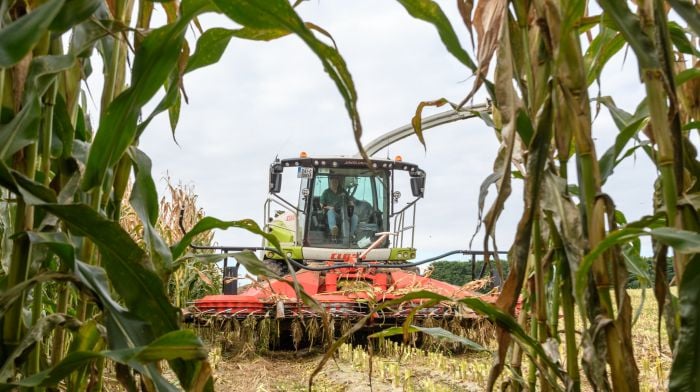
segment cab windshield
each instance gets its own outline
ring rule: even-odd
[[[314,178],[311,189],[311,199],[308,224],[307,246],[333,248],[367,248],[375,239],[375,233],[387,231],[388,213],[389,173],[385,171],[372,171],[365,169],[335,169],[319,168]]]

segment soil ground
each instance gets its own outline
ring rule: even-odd
[[[312,390],[322,392],[362,392],[366,391],[383,392],[406,391],[482,391],[483,384],[461,378],[454,373],[458,371],[458,366],[448,364],[468,360],[477,360],[474,355],[451,358],[444,357],[444,369],[438,369],[439,364],[426,361],[427,357],[417,359],[415,354],[410,359],[405,353],[404,360],[382,356],[374,358],[371,385],[368,366],[369,358],[363,349],[343,345],[337,358],[329,361],[314,379]],[[300,355],[288,352],[276,353],[245,360],[225,359],[216,364],[216,390],[261,392],[266,391],[307,391],[310,376],[321,360],[323,355],[319,353]],[[488,356],[479,355],[482,363],[490,363]],[[481,368],[481,382],[485,376],[488,366]]]
[[[430,392],[455,391],[479,391],[484,390],[491,365],[490,353],[475,353],[451,356],[408,348],[374,356],[371,361],[368,352],[364,348],[342,345],[334,359],[329,360],[314,379],[312,391],[327,392],[362,392],[366,391],[383,392],[403,391]],[[216,390],[250,392],[307,391],[310,376],[323,357],[323,351],[276,352],[245,358],[228,357],[215,348],[210,356],[211,362],[215,369],[215,380]],[[661,333],[661,351],[656,330],[656,305],[653,295],[647,295],[637,322],[633,328],[633,338],[635,346],[635,355],[640,374],[640,386],[642,391],[652,391],[665,390],[671,363],[671,357],[663,327]],[[634,310],[639,309],[642,299],[641,290],[630,290]],[[591,390],[581,371],[582,390]],[[372,367],[371,388],[369,379],[370,363]],[[563,344],[559,349],[563,355]]]

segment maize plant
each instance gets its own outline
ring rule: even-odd
[[[641,239],[652,239],[655,261],[654,290],[674,358],[669,384],[671,390],[697,390],[700,366],[694,351],[700,344],[698,315],[700,268],[699,161],[689,133],[698,131],[698,63],[699,6],[687,0],[598,1],[598,9],[581,0],[457,0],[467,32],[476,34],[476,60],[461,46],[459,37],[440,7],[431,0],[398,0],[411,16],[433,25],[446,48],[476,79],[456,108],[484,88],[493,101],[493,114],[486,119],[501,143],[493,169],[482,188],[496,185],[497,196],[483,218],[488,250],[515,177],[524,180],[523,211],[508,259],[512,263],[495,307],[469,297],[458,302],[489,318],[498,328],[498,344],[488,382],[489,388],[580,390],[582,371],[593,389],[639,390],[638,371],[632,342],[633,312],[625,287],[627,275],[638,266]],[[0,383],[12,387],[85,389],[101,387],[105,365],[114,363],[118,380],[128,389],[172,389],[171,382],[161,375],[165,359],[184,389],[200,390],[212,388],[211,370],[199,338],[180,328],[177,309],[168,301],[165,288],[173,272],[186,261],[188,244],[198,235],[214,228],[242,227],[265,236],[253,222],[203,218],[172,247],[157,233],[158,202],[147,156],[136,147],[153,117],[167,111],[174,129],[181,105],[184,74],[217,62],[230,39],[272,40],[295,34],[314,52],[343,98],[360,153],[362,131],[353,79],[336,47],[316,37],[326,31],[302,20],[288,0],[187,0],[176,2],[74,0],[0,1],[0,256],[4,274],[0,279],[1,358]],[[638,149],[656,166],[655,209],[638,222],[628,222],[605,191],[614,168]],[[609,59],[626,47],[635,55],[646,94],[632,114],[616,107],[611,97],[590,98],[590,85],[599,78]],[[613,146],[599,156],[592,135],[592,108],[596,103],[607,107],[620,131]],[[91,61],[97,55],[104,67],[99,114],[87,111],[84,81],[92,72]],[[135,185],[128,200],[142,225],[143,241],[140,247],[118,224],[128,182],[132,176]],[[205,13],[222,13],[241,27],[202,30],[198,18]],[[673,296],[665,278],[667,256],[671,251],[679,291]],[[362,319],[333,344],[319,366],[323,365],[344,340],[368,320]],[[410,317],[402,333],[416,330],[459,341],[445,331],[410,326]],[[427,298],[428,304],[452,299],[421,291],[404,299]],[[155,6],[164,8],[167,20],[159,27],[150,21]],[[165,92],[152,113],[143,113],[143,108],[161,89]],[[416,120],[425,106],[442,106],[449,101],[443,98],[419,103]],[[197,38],[190,46],[186,33],[192,24]],[[576,314],[586,321],[583,331],[576,331]],[[523,310],[515,317],[517,298],[524,298]],[[423,141],[419,120],[414,122],[419,140]],[[553,354],[563,345],[563,359]]]
[[[183,99],[183,75],[218,61],[230,38],[269,40],[295,33],[311,48],[343,94],[356,134],[361,134],[353,81],[336,49],[318,39],[296,13],[292,5],[283,0],[265,2],[193,0],[159,2],[124,0],[0,0],[0,258],[2,265],[0,276],[0,387],[5,388],[61,388],[69,390],[102,389],[105,367],[114,365],[117,380],[127,389],[172,390],[174,379],[162,376],[166,362],[177,378],[176,384],[187,390],[210,390],[214,386],[203,342],[191,331],[181,329],[179,311],[169,300],[167,288],[173,274],[193,258],[187,251],[189,244],[213,228],[240,227],[265,236],[254,222],[201,219],[186,235],[164,239],[159,232],[159,202],[148,156],[138,149],[138,140],[154,117],[167,111],[174,131]],[[208,13],[223,13],[241,26],[235,29],[212,28],[203,32],[198,17]],[[141,241],[137,241],[119,225],[126,196],[139,225]],[[98,113],[88,110],[87,100],[96,93],[100,97]],[[86,79],[100,78],[101,91],[87,90]],[[156,24],[151,18],[156,7],[164,9],[165,20]],[[144,106],[158,96],[160,100],[152,112],[144,112]],[[103,65],[101,75],[93,75],[92,63]],[[126,192],[130,179],[134,184],[129,196]],[[195,37],[186,34],[191,27]]]
[[[658,304],[659,324],[664,321],[674,358],[669,383],[670,390],[699,390],[700,364],[695,353],[700,343],[699,301],[700,253],[700,163],[690,135],[698,130],[698,36],[700,32],[700,6],[688,0],[647,0],[635,2],[599,0],[597,8],[583,0],[457,0],[457,5],[468,33],[476,35],[476,61],[471,59],[439,5],[431,0],[399,0],[413,17],[433,24],[447,50],[468,68],[464,72],[475,76],[473,86],[455,107],[461,107],[481,89],[486,89],[494,108],[486,123],[493,128],[500,145],[493,172],[482,185],[482,191],[495,184],[497,197],[482,218],[485,232],[484,249],[495,243],[495,226],[510,195],[513,178],[524,179],[523,211],[509,255],[510,271],[494,308],[477,301],[460,301],[498,324],[497,346],[487,388],[510,388],[514,390],[581,390],[581,372],[595,390],[639,390],[639,372],[632,343],[633,311],[625,288],[629,274],[645,274],[640,266],[640,240],[649,237],[654,247],[654,291]],[[628,223],[605,189],[614,180],[613,169],[638,149],[655,165],[656,171],[638,174],[655,177],[654,210],[638,221]],[[632,114],[616,106],[613,97],[593,97],[589,92],[610,59],[628,47],[637,59],[639,79],[647,92]],[[592,110],[600,105],[607,108],[619,129],[615,144],[599,155],[593,136]],[[442,106],[450,101],[444,97],[419,103],[413,123],[419,140],[423,142],[420,118],[424,106]],[[666,259],[672,249],[678,296],[671,294],[666,277]],[[576,330],[575,319],[578,313],[584,321],[584,330]],[[515,317],[517,299],[523,299],[523,310]],[[425,293],[425,299],[449,300]]]

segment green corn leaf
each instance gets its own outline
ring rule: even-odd
[[[285,32],[286,31],[296,34],[314,52],[321,62],[326,72],[333,81],[344,100],[347,112],[351,120],[357,147],[362,152],[364,151],[360,139],[362,135],[362,129],[357,104],[357,95],[352,77],[344,60],[336,48],[329,46],[317,39],[311,31],[296,13],[287,0],[268,0],[264,1],[244,0],[233,2],[222,0],[213,0],[219,9],[230,18],[244,27],[256,30]]]
[[[274,271],[271,271],[253,252],[249,251],[244,251],[228,254],[232,257],[242,265],[244,266],[247,271],[257,276],[264,276],[278,279],[282,279],[282,277],[277,275]]]
[[[143,225],[144,231],[144,239],[149,250],[149,254],[157,272],[162,276],[170,269],[173,259],[171,252],[166,243],[158,233],[156,229],[156,225],[159,211],[159,200],[155,184],[151,175],[151,162],[147,155],[135,147],[129,149],[135,172],[135,181],[129,201],[137,214]]]
[[[159,338],[148,345],[136,347],[132,349],[116,350],[98,352],[86,351],[75,351],[70,353],[58,364],[51,368],[31,376],[22,379],[16,385],[26,387],[53,387],[76,370],[100,358],[109,359],[119,363],[128,365],[145,375],[151,376],[158,391],[179,391],[176,387],[171,384],[151,366],[146,366],[147,363],[163,360],[181,359],[186,360],[199,360],[206,359],[207,351],[203,348],[200,339],[191,331],[175,331]]]
[[[219,61],[232,37],[236,37],[244,39],[264,41],[268,41],[280,38],[290,34],[290,31],[285,29],[261,29],[247,28],[235,29],[217,28],[209,29],[203,33],[201,37],[197,40],[196,48],[194,54],[189,58],[185,72],[188,73],[197,69],[217,63]]]
[[[587,71],[587,81],[589,85],[595,81],[600,75],[606,63],[617,53],[621,50],[625,42],[623,36],[611,29],[606,28],[602,28],[601,32],[594,38],[584,56],[584,60]]]
[[[639,17],[632,13],[626,2],[615,0],[597,0],[604,11],[618,31],[623,34],[627,42],[632,48],[642,69],[654,69],[659,68],[659,64],[653,42],[642,29]]]
[[[87,351],[70,352],[59,364],[51,368],[24,378],[20,380],[19,385],[26,387],[53,386],[57,385],[60,381],[68,377],[70,374],[97,359],[101,358],[99,353]]]
[[[233,257],[233,253],[215,253],[211,254],[187,254],[175,260],[171,266],[169,273],[172,273],[176,271],[180,268],[191,262],[198,262],[203,264],[207,264],[218,263],[226,258]]]
[[[72,147],[75,136],[75,128],[74,128],[69,114],[67,110],[66,103],[62,95],[57,95],[54,110],[54,121],[52,149],[52,156],[67,159],[71,157],[72,153]]]
[[[517,109],[516,126],[516,130],[525,144],[529,146],[533,136],[535,132],[531,120],[525,111],[521,109]]]
[[[692,121],[687,123],[683,126],[683,130],[689,130],[696,129],[700,130],[700,121]]]
[[[668,31],[671,41],[678,51],[682,53],[691,55],[696,56],[700,55],[700,53],[697,48],[693,45],[686,34],[686,29],[675,22],[669,20],[668,25]]]
[[[98,327],[100,326],[95,319],[89,319],[82,323],[79,330],[73,337],[69,351],[96,351],[104,349],[106,341],[103,338],[103,331]]]
[[[694,32],[696,36],[700,34],[700,12],[695,5],[691,2],[687,0],[669,0],[669,3],[673,9],[688,25]]]
[[[51,272],[43,272],[37,274],[30,278],[6,290],[0,294],[0,318],[3,318],[8,310],[14,302],[21,298],[27,292],[33,288],[36,284],[45,282],[54,281],[54,282],[63,281],[72,282],[78,284],[79,282],[74,275],[65,273]]]
[[[676,86],[679,86],[686,82],[697,78],[700,77],[700,69],[696,68],[691,68],[685,70],[681,72],[676,75],[675,80]]]
[[[0,184],[13,193],[21,195],[26,203],[31,204],[51,203],[56,202],[56,195],[54,191],[29,179],[22,174],[14,170],[8,168],[4,162],[0,159]]]
[[[649,271],[649,266],[646,260],[640,256],[638,250],[636,252],[632,246],[623,247],[622,254],[627,268],[631,275],[635,277],[643,287],[651,287],[651,277]]]
[[[674,250],[678,252],[687,254],[700,253],[700,233],[672,228],[670,227],[660,227],[650,231],[650,235],[657,240],[669,246],[673,247]]]
[[[110,293],[107,287],[106,276],[103,269],[78,262],[76,262],[77,271],[85,282],[89,283],[98,290],[96,294],[106,309],[105,327],[108,333],[108,343],[110,348],[135,347],[147,344],[153,340],[153,335],[149,324],[135,316],[131,311],[124,309],[110,297]],[[161,376],[159,371],[153,364],[143,364],[137,361],[131,361],[128,365],[155,382],[158,390],[167,391],[177,390]],[[117,357],[111,359],[118,361]]]
[[[269,233],[264,232],[254,220],[247,219],[236,221],[224,221],[211,217],[205,217],[198,222],[191,230],[187,232],[179,242],[171,247],[173,258],[176,259],[180,257],[198,234],[215,229],[227,229],[232,227],[243,228],[255,234],[261,235],[275,247],[279,250],[280,246],[278,239]]]
[[[455,335],[448,331],[442,328],[436,327],[429,328],[411,325],[409,325],[407,331],[411,333],[421,332],[439,339],[447,341],[461,344],[475,351],[488,351],[487,349],[472,340],[459,336]],[[405,331],[403,327],[392,327],[372,334],[367,337],[372,338],[381,338],[399,335],[403,335]]]
[[[617,136],[614,145],[609,148],[601,157],[599,163],[600,167],[601,183],[604,184],[607,179],[613,172],[615,167],[620,163],[622,159],[618,160],[619,157],[627,143],[639,133],[648,122],[648,118],[641,118],[633,122],[623,129]]]
[[[695,255],[689,262],[683,276],[679,290],[680,315],[681,325],[677,350],[672,366],[669,381],[669,392],[695,392],[700,391],[700,358],[697,354],[700,350],[700,255]]]
[[[72,331],[72,339],[67,352],[86,351],[92,351],[97,352],[105,350],[107,342],[104,325],[98,324],[96,318],[87,319],[77,331]],[[70,386],[87,385],[91,375],[89,371],[89,366],[84,366],[72,375],[65,383]]]
[[[155,332],[159,335],[178,329],[177,310],[170,305],[159,277],[150,269],[145,267],[146,255],[123,229],[118,224],[103,217],[86,205],[79,204],[63,205],[44,203],[38,203],[39,207],[63,220],[76,234],[88,237],[98,246],[103,257],[103,263],[115,288],[127,305],[138,317],[151,322]],[[38,184],[35,188],[42,188]]]
[[[187,360],[200,359],[205,359],[207,356],[207,350],[204,346],[193,330],[177,330],[161,336],[146,346],[119,350],[114,350],[110,352],[106,352],[105,355],[120,362],[125,364],[135,360],[141,363],[148,363],[160,360],[170,360],[178,358]]]
[[[597,102],[607,107],[615,124],[619,130],[625,129],[631,122],[635,121],[635,115],[632,114],[618,107],[611,96],[604,96],[597,98]]]
[[[395,299],[381,303],[381,305],[377,307],[377,310],[381,310],[389,307],[401,304],[405,302],[421,299],[435,300],[440,301],[452,301],[452,299],[448,297],[430,291],[424,290],[416,291],[407,294]]]
[[[66,0],[64,5],[52,21],[49,27],[54,33],[62,33],[72,28],[92,15],[103,3],[101,0]]]
[[[118,362],[122,360],[132,367],[153,380],[159,390],[174,390],[171,384],[164,379],[153,365],[147,365],[135,355],[142,351],[138,347],[149,345],[162,339],[164,335],[154,341],[152,327],[156,321],[153,316],[157,314],[157,309],[152,309],[154,314],[146,318],[124,308],[112,298],[111,292],[105,272],[102,268],[89,265],[75,259],[75,250],[64,233],[29,233],[32,244],[48,246],[64,263],[72,268],[80,283],[90,291],[92,297],[97,298],[101,307],[105,313],[105,326],[107,327],[109,347],[116,351],[107,356]],[[83,366],[85,362],[98,358],[90,355],[84,356],[76,354],[76,358],[69,359],[73,352],[60,364],[53,368],[23,380],[25,386],[46,385],[54,385],[77,368]],[[133,281],[131,289],[138,298],[138,290],[144,290],[137,282]],[[163,304],[167,304],[167,298],[160,298]],[[154,282],[160,287],[160,281],[156,278]],[[147,298],[143,297],[144,306],[148,303]],[[143,291],[144,295],[151,295],[147,291]],[[132,353],[131,357],[127,357],[128,353]],[[151,352],[150,359],[155,355]],[[150,322],[145,324],[144,319]],[[168,357],[162,359],[174,359]]]
[[[0,371],[0,383],[7,382],[14,374],[16,370],[16,366],[23,362],[21,358],[26,357],[36,344],[44,341],[55,328],[62,327],[72,331],[80,328],[81,322],[71,316],[55,313],[36,321],[24,337],[17,348],[7,357]]]
[[[231,31],[233,36],[243,39],[253,40],[258,41],[269,41],[280,38],[290,34],[290,31],[281,28],[277,29],[259,29],[244,28],[240,29],[236,29]],[[308,22],[306,25],[309,26]]]
[[[55,79],[57,74],[75,65],[75,59],[71,54],[62,56],[41,56],[34,59],[30,65],[27,79],[26,92],[23,102],[23,106],[19,113],[7,124],[0,126],[0,159],[6,159],[24,147],[36,141],[38,134],[38,124],[41,114],[41,104],[40,99]]]
[[[101,307],[106,313],[107,317],[105,321],[108,328],[108,341],[110,348],[119,349],[144,345],[150,343],[154,337],[149,326],[123,307],[112,298],[105,271],[101,268],[86,264],[76,259],[75,249],[66,235],[60,232],[46,233],[29,232],[30,242],[35,246],[44,246],[59,257],[62,262],[74,273],[79,282],[91,291],[91,296],[98,299]]]
[[[104,22],[110,18],[106,5],[102,4],[95,13],[95,18],[87,20],[73,27],[71,34],[69,52],[78,57],[89,59],[92,54],[94,47],[99,40],[110,35],[115,36],[125,31],[125,26],[118,24]],[[85,71],[87,76],[89,69],[88,67]],[[85,63],[89,67],[89,61]]]
[[[427,22],[431,24],[436,28],[441,39],[447,50],[462,63],[475,73],[476,71],[476,66],[468,54],[462,47],[454,30],[448,19],[437,3],[431,0],[397,0],[409,13],[413,17]]]
[[[98,247],[102,256],[102,262],[116,291],[130,310],[140,318],[151,323],[156,336],[178,329],[178,311],[169,303],[160,279],[152,269],[146,267],[146,255],[123,229],[115,222],[108,220],[97,213],[86,205],[56,205],[47,204],[40,207],[55,215],[67,223],[70,229],[77,234],[90,238]]]
[[[182,98],[180,91],[179,83],[175,81],[171,82],[167,87],[168,92],[174,90],[175,94],[175,98],[173,104],[168,107],[168,117],[171,129],[171,132],[174,138],[175,131],[177,127],[179,120],[181,108]]]
[[[576,284],[575,289],[578,300],[583,303],[583,296],[588,278],[588,274],[593,263],[600,256],[611,247],[626,244],[642,236],[648,235],[666,245],[673,247],[674,251],[682,253],[700,253],[700,235],[699,233],[667,227],[662,227],[650,229],[631,223],[625,227],[608,233],[607,237],[586,255],[580,265],[576,278]]]
[[[135,358],[140,361],[145,362],[153,362],[161,360],[172,360],[178,358],[186,360],[198,360],[207,359],[208,350],[193,330],[180,330],[171,332],[160,337],[143,349],[139,351]]]
[[[471,309],[480,314],[487,317],[492,321],[507,331],[514,339],[520,343],[521,347],[533,357],[537,357],[543,361],[547,366],[559,378],[563,378],[563,374],[561,368],[556,364],[552,360],[546,353],[541,344],[528,335],[511,315],[504,312],[495,306],[484,302],[477,298],[465,298],[457,301],[466,305]],[[552,379],[550,372],[546,371],[546,373],[552,386],[558,385],[556,380]]]
[[[82,185],[85,190],[101,185],[107,170],[118,162],[126,150],[133,142],[137,134],[137,122],[141,109],[153,96],[164,83],[177,64],[184,41],[185,31],[190,21],[199,13],[204,11],[209,5],[208,0],[193,0],[183,2],[182,16],[175,22],[152,31],[143,41],[135,56],[132,70],[131,87],[119,95],[109,106],[101,118],[100,125],[90,150]]]
[[[9,68],[18,62],[27,55],[41,38],[48,30],[50,25],[65,3],[65,0],[53,0],[45,3],[22,17],[3,27],[0,31],[0,68]]]
[[[32,103],[24,106],[13,118],[10,123],[0,126],[0,159],[4,159],[9,156],[20,150],[24,147],[34,142],[38,136],[39,123],[41,111],[38,105]]]
[[[204,32],[201,37],[197,40],[196,48],[194,54],[189,58],[185,72],[190,72],[196,69],[204,67],[218,62],[226,48],[230,40],[233,36],[233,30],[222,28],[211,28]]]
[[[166,88],[166,92],[164,96],[156,107],[148,117],[137,125],[136,137],[139,138],[154,118],[161,113],[171,108],[176,105],[180,95],[179,87],[176,85],[171,85],[171,88]],[[176,74],[179,70],[174,69],[172,74]],[[173,77],[171,74],[171,81]]]

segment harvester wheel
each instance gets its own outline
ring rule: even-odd
[[[270,270],[276,274],[280,276],[284,276],[288,274],[289,270],[287,265],[285,261],[281,260],[269,259],[263,259],[263,264]]]

